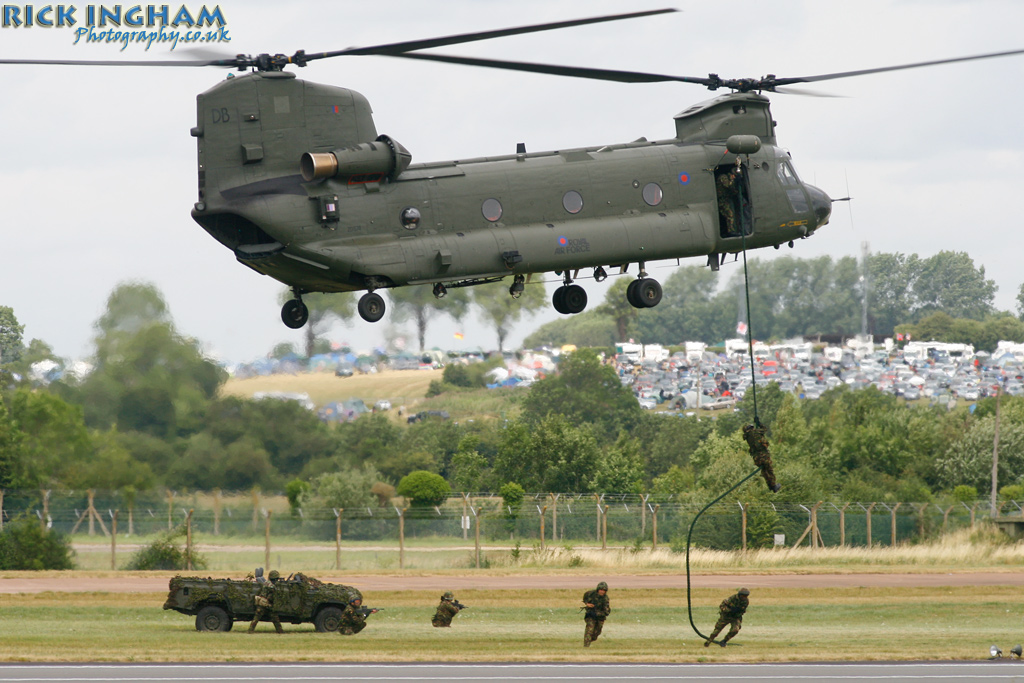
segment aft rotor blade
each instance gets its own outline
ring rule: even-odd
[[[307,61],[345,55],[397,55],[411,51],[478,41],[584,25],[671,13],[679,11],[672,8],[661,9],[596,17],[478,32],[426,39],[393,43],[366,47],[354,47],[341,50],[321,53],[312,53],[305,55]]]
[[[397,53],[388,56],[441,62],[544,74],[630,83],[646,83],[671,81],[709,85],[710,81],[706,78],[685,77],[651,73],[566,66],[547,64],[444,55],[429,53]]]
[[[777,85],[785,85],[795,83],[808,83],[864,75],[932,66],[1000,57],[1024,54],[1024,49],[1013,50],[962,57],[928,61],[884,67],[793,78],[776,78],[773,82]]]

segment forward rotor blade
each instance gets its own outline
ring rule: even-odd
[[[155,61],[102,60],[57,60],[53,59],[47,60],[19,59],[0,59],[0,64],[45,65],[99,66],[155,66],[159,67],[170,66],[178,67],[182,66],[189,67],[216,66],[232,66],[235,60],[232,58],[228,60],[177,60]]]
[[[412,51],[504,37],[598,23],[644,17],[676,12],[673,8],[662,9],[573,20],[454,35],[435,38],[401,42],[365,47],[353,47],[341,50],[321,53],[312,53],[304,56],[307,61],[345,55],[396,55]]]
[[[398,53],[386,55],[403,58],[424,60],[535,73],[631,83],[646,83],[671,81],[709,85],[711,80],[703,78],[684,77],[652,73],[565,66],[537,63],[454,56],[429,53]]]
[[[794,83],[807,83],[878,73],[894,71],[961,62],[1024,54],[1024,49],[1013,50],[954,58],[913,63],[884,67],[810,76],[793,78],[776,78],[773,82],[777,85],[786,85]]]

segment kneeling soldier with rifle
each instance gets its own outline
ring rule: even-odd
[[[432,619],[432,625],[435,627],[450,627],[454,616],[466,606],[455,600],[452,591],[446,591],[443,595],[435,614]]]
[[[362,607],[362,598],[353,598],[342,613],[340,619],[338,631],[340,635],[353,635],[362,631],[366,625],[366,617],[381,610],[381,608],[368,608]]]

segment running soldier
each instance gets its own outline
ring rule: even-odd
[[[602,631],[604,622],[610,612],[610,602],[607,594],[609,585],[602,580],[594,590],[589,591],[584,594],[583,599],[585,614],[585,624],[584,647],[589,647],[592,642],[598,639]]]
[[[715,637],[723,630],[726,625],[731,626],[728,634],[718,643],[721,647],[725,647],[728,640],[732,639],[741,629],[743,616],[749,604],[749,589],[741,588],[736,594],[722,601],[719,609],[720,615],[711,634],[705,642],[703,647],[707,647],[713,642]]]

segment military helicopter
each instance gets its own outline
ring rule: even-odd
[[[713,269],[740,250],[792,245],[829,223],[832,198],[799,178],[788,152],[778,146],[767,92],[783,93],[789,85],[1020,53],[1024,50],[796,78],[750,78],[690,77],[438,55],[420,50],[507,36],[674,12],[668,9],[599,17],[319,53],[242,55],[220,59],[166,62],[5,60],[1,63],[228,67],[244,73],[230,76],[197,98],[198,194],[191,216],[213,237],[233,251],[238,261],[291,287],[295,297],[281,309],[287,327],[301,328],[308,319],[303,293],[366,290],[357,307],[362,318],[373,323],[384,317],[385,303],[376,290],[409,285],[432,285],[435,296],[443,297],[448,289],[511,278],[510,295],[516,298],[536,275],[554,271],[562,280],[551,301],[562,314],[580,313],[587,305],[586,292],[574,282],[585,270],[597,280],[638,266],[626,296],[634,308],[654,307],[661,299],[661,285],[646,272],[647,262],[702,256]],[[675,117],[676,137],[536,153],[519,146],[514,155],[413,164],[411,153],[390,136],[378,134],[367,99],[352,90],[299,80],[286,67],[303,67],[315,60],[354,55],[378,55],[633,83],[672,81],[732,92],[688,108]]]

